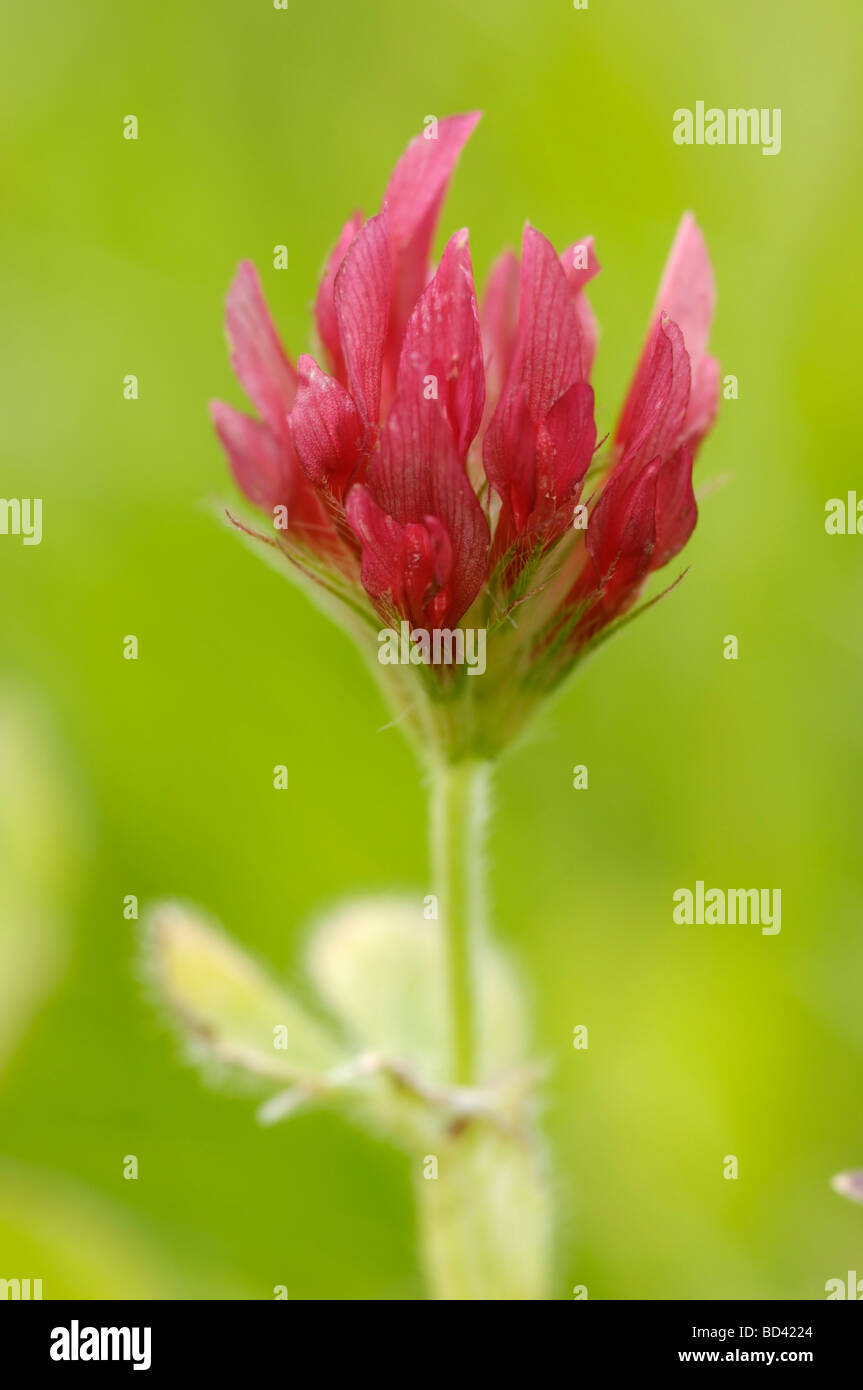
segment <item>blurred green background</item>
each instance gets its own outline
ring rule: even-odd
[[[492,850],[495,922],[531,987],[538,1051],[554,1065],[544,1120],[561,1202],[556,1296],[585,1283],[591,1298],[824,1297],[825,1280],[862,1266],[863,1213],[830,1192],[830,1174],[863,1161],[863,944],[860,856],[862,539],[825,536],[824,501],[860,484],[857,293],[861,215],[860,12],[853,0],[731,0],[715,12],[687,1],[595,0],[581,13],[565,0],[442,0],[434,7],[292,0],[286,14],[266,0],[126,6],[87,0],[70,10],[5,9],[0,124],[7,205],[0,229],[4,495],[44,498],[42,546],[0,536],[2,704],[17,711],[6,749],[33,748],[4,781],[6,835],[25,817],[27,884],[5,894],[4,994],[43,993],[0,1076],[0,1276],[42,1276],[45,1296],[264,1297],[285,1283],[292,1298],[422,1298],[406,1159],[330,1115],[308,1114],[269,1132],[254,1125],[251,1101],[201,1086],[146,1000],[122,899],[179,895],[200,903],[255,953],[291,975],[309,917],[338,896],[399,886],[427,891],[423,784],[359,658],[344,637],[212,518],[211,499],[234,495],[205,408],[213,395],[241,404],[222,337],[222,301],[238,258],[254,258],[289,349],[305,350],[318,268],[352,208],[376,209],[392,164],[425,118],[480,106],[486,115],[462,159],[440,230],[470,225],[477,278],[528,217],[560,246],[592,231],[604,271],[590,291],[603,330],[595,380],[601,431],[613,425],[677,220],[691,206],[708,236],[720,293],[714,348],[741,385],[699,459],[700,481],[727,480],[705,500],[684,584],[587,667],[500,768]],[[695,883],[782,888],[783,931],[673,926],[671,893]],[[671,113],[702,98],[708,105],[782,108],[783,151],[674,145]],[[44,930],[45,951],[12,949],[24,931]],[[272,792],[272,766],[289,765],[290,792]],[[589,792],[571,789],[573,763],[589,765]],[[124,634],[139,636],[140,660],[122,660]],[[290,269],[272,270],[272,246],[285,242]],[[139,1181],[123,1181],[123,1156],[139,1156]],[[576,1023],[590,1027],[587,1053],[570,1045]],[[722,1180],[723,1156],[738,1155],[740,1179]],[[139,375],[140,399],[123,400],[125,374]],[[739,661],[722,659],[727,633],[739,636]],[[137,143],[121,138],[128,113],[141,122]]]

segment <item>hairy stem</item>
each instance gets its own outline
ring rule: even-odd
[[[477,956],[484,929],[484,838],[489,764],[476,761],[437,764],[432,771],[431,824],[431,857],[433,881],[446,947],[446,971],[449,1014],[452,1080],[467,1087],[475,1083],[478,1074],[479,1030],[477,1014]]]
[[[551,1235],[551,1214],[546,1169],[528,1111],[521,1110],[495,1117],[473,1117],[441,1131],[433,1145],[439,1168],[430,1179],[425,1172],[417,1181],[420,1241],[431,1297],[449,1300],[535,1300],[547,1296]],[[436,763],[431,774],[431,853],[433,877],[445,947],[450,1046],[450,1078],[456,1085],[469,1087],[485,1081],[484,1032],[480,1008],[481,954],[485,945],[485,837],[490,764],[482,759]]]

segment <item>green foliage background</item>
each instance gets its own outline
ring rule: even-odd
[[[240,404],[220,326],[223,298],[238,258],[253,257],[290,350],[308,347],[310,303],[323,257],[352,208],[376,209],[393,162],[427,115],[480,107],[486,114],[461,163],[440,230],[469,224],[478,277],[528,217],[560,245],[592,231],[604,269],[591,294],[603,328],[596,380],[601,425],[612,426],[679,215],[693,207],[707,234],[721,294],[713,344],[741,387],[699,459],[700,481],[727,480],[705,500],[684,584],[592,661],[499,770],[492,857],[495,922],[531,987],[538,1052],[554,1064],[545,1117],[561,1208],[556,1295],[586,1283],[592,1298],[824,1297],[824,1283],[863,1261],[863,1213],[830,1192],[830,1174],[863,1161],[863,942],[860,871],[862,540],[824,535],[824,501],[860,484],[858,318],[860,191],[859,7],[850,0],[730,0],[719,8],[684,1],[594,0],[580,13],[566,0],[441,0],[434,6],[294,0],[285,14],[266,0],[191,0],[170,6],[87,0],[73,8],[6,7],[0,129],[7,205],[0,227],[2,296],[2,495],[44,497],[43,545],[0,537],[0,656],[4,684],[53,731],[38,802],[63,822],[35,844],[29,889],[51,917],[58,977],[0,1077],[0,1275],[43,1277],[45,1296],[268,1297],[279,1283],[295,1298],[421,1298],[406,1159],[330,1115],[310,1114],[269,1132],[253,1124],[251,1101],[202,1086],[151,1009],[137,976],[124,894],[199,901],[251,949],[291,976],[309,918],[336,897],[397,886],[427,892],[423,785],[361,662],[342,635],[214,521],[209,501],[233,495],[205,410],[213,395]],[[672,111],[696,102],[782,108],[783,152],[673,145]],[[673,926],[671,893],[695,883],[782,888],[783,931]],[[3,791],[14,824],[35,759]],[[12,894],[0,930],[12,941],[29,920]],[[571,790],[572,764],[589,765],[590,791]],[[271,768],[289,764],[290,792],[274,793]],[[123,634],[139,635],[139,662],[121,660]],[[572,1028],[589,1025],[590,1050],[572,1051]],[[139,375],[140,400],[123,401],[122,377]],[[139,1181],[122,1180],[123,1155],[139,1156]],[[121,139],[126,113],[140,118],[139,142]],[[722,660],[724,634],[739,636],[739,661]],[[277,242],[289,245],[289,271],[271,269]],[[739,1181],[722,1180],[723,1156],[739,1156]],[[2,988],[19,987],[14,953]]]

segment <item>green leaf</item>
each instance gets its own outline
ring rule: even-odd
[[[422,901],[384,897],[348,902],[323,918],[313,934],[308,953],[308,967],[314,984],[329,1008],[342,1020],[358,1048],[377,1050],[389,1059],[411,1062],[425,1082],[445,1082],[448,1053],[443,939],[438,921],[424,918]],[[478,990],[480,1014],[480,1081],[487,1084],[524,1062],[526,1030],[523,1002],[513,973],[499,952],[487,945],[480,956]]]
[[[146,964],[161,998],[197,1058],[214,1059],[269,1081],[314,1084],[330,1069],[345,1060],[345,1050],[307,1010],[200,912],[176,903],[162,903],[150,913],[145,923]]]

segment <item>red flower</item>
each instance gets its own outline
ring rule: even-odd
[[[400,618],[425,629],[454,626],[468,614],[493,637],[518,607],[518,641],[508,631],[500,638],[513,677],[544,664],[550,684],[606,625],[633,605],[649,573],[666,564],[684,545],[697,521],[691,474],[695,452],[716,415],[719,366],[705,351],[715,301],[711,269],[701,234],[691,216],[683,218],[663,279],[644,349],[612,440],[604,485],[590,487],[597,438],[590,376],[598,334],[584,288],[599,270],[591,238],[574,244],[558,256],[548,239],[528,225],[520,261],[509,251],[494,265],[479,313],[466,231],[452,235],[433,274],[428,259],[442,201],[456,161],[479,116],[475,113],[448,118],[413,140],[393,171],[380,213],[366,221],[357,213],[346,223],[326,266],[314,308],[324,367],[304,354],[295,369],[280,346],[251,264],[242,264],[228,297],[227,327],[234,369],[261,418],[255,421],[219,403],[212,412],[237,482],[250,501],[266,510],[287,509],[288,524],[273,541],[324,583],[334,574],[391,625]],[[589,512],[587,527],[572,525],[584,495]]]
[[[583,607],[576,631],[583,641],[633,604],[648,573],[663,566],[682,549],[696,525],[697,509],[692,487],[692,469],[695,451],[714,421],[718,400],[718,363],[705,352],[715,301],[712,273],[703,238],[690,214],[681,223],[659,290],[647,340],[615,432],[615,461],[593,510],[586,536],[587,559],[567,602]]]

